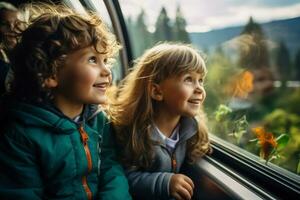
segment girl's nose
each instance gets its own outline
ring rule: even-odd
[[[203,89],[200,87],[196,87],[195,92],[200,93],[200,94],[203,93]]]
[[[103,77],[111,76],[111,71],[104,63],[102,67],[101,66],[101,71],[100,75]]]
[[[195,92],[200,93],[200,94],[204,92],[204,89],[202,85],[198,82],[197,83],[195,88]]]

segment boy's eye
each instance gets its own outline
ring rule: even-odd
[[[104,58],[103,62],[106,64],[107,64],[108,60],[107,58]]]
[[[97,58],[95,56],[91,56],[90,58],[89,56],[88,62],[91,63],[97,63]]]

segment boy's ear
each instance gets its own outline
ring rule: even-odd
[[[163,100],[163,94],[159,84],[153,83],[151,83],[150,86],[150,92],[151,96],[154,100],[161,101]]]
[[[45,79],[44,83],[46,88],[53,88],[57,87],[58,83],[56,75],[50,77],[46,79]]]

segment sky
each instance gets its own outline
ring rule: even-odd
[[[153,28],[158,14],[163,5],[167,10],[168,16],[172,19],[174,19],[177,5],[180,5],[181,11],[188,23],[187,30],[190,32],[206,32],[215,29],[219,29],[232,26],[237,26],[246,24],[251,16],[259,23],[267,22],[275,20],[291,18],[300,16],[300,0],[157,0],[159,1],[151,0],[119,0],[123,13],[126,18],[130,16],[134,19],[143,7],[146,13],[146,22]]]

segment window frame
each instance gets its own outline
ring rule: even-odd
[[[122,48],[120,51],[121,71],[121,77],[124,77],[131,65],[131,61],[133,58],[130,43],[128,34],[124,18],[119,4],[117,0],[103,0],[111,20],[115,35],[116,35],[117,39],[120,44],[122,44]],[[87,2],[90,0],[80,0],[80,3],[87,9],[93,11],[95,11],[93,7]]]
[[[205,158],[222,170],[241,183],[247,185],[247,187],[256,192],[261,193],[260,190],[267,192],[273,196],[284,199],[288,198],[295,198],[300,196],[300,177],[295,174],[276,165],[271,163],[265,164],[265,160],[263,163],[258,161],[258,157],[223,140],[214,135],[210,134],[211,144],[212,142],[213,153]]]
[[[276,199],[280,198],[285,199],[292,198],[296,198],[300,196],[300,177],[286,170],[271,163],[267,164],[258,161],[258,157],[221,139],[211,134],[210,136],[213,152],[211,155],[206,156],[199,162],[195,165],[196,169],[194,173],[195,176],[202,174],[206,176],[224,190],[227,195],[235,199],[248,199],[249,196],[265,199]],[[112,24],[118,39],[123,46],[121,54],[122,72],[123,78],[132,64],[133,58],[128,33],[123,15],[118,0],[103,0],[106,6],[112,22]],[[89,9],[94,9],[87,6],[89,5],[84,2],[88,0],[79,0],[83,5]],[[237,186],[233,188],[229,186],[233,184]],[[241,195],[241,189],[246,192]]]

